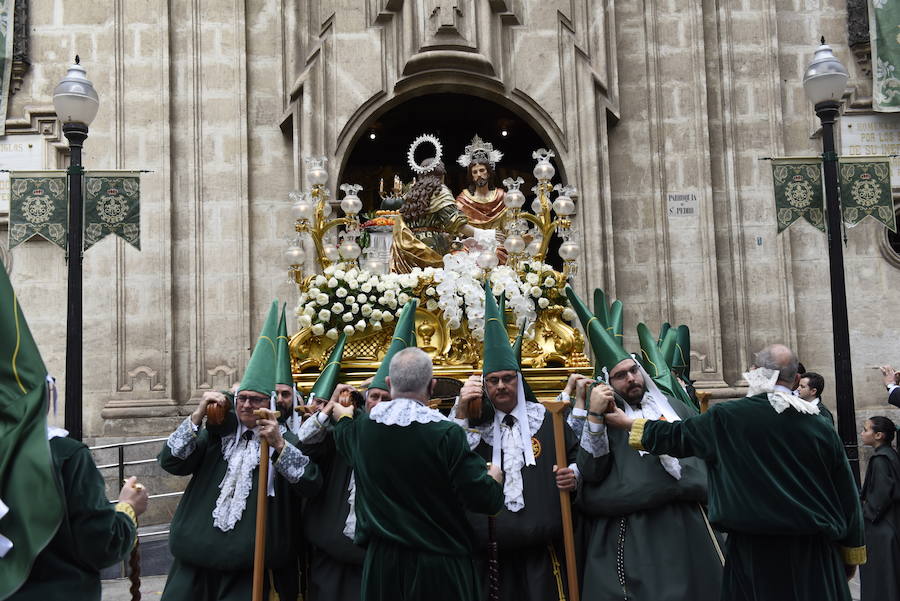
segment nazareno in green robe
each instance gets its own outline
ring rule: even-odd
[[[888,444],[877,448],[869,460],[861,495],[862,507],[865,523],[867,555],[868,561],[860,567],[861,601],[891,601],[900,600],[900,457]]]
[[[775,600],[815,601],[851,600],[844,567],[865,562],[864,527],[858,494],[843,447],[833,427],[817,415],[801,413],[789,406],[778,414],[765,394],[714,404],[706,413],[680,422],[635,420],[629,443],[654,453],[680,457],[697,456],[706,462],[709,475],[709,519],[715,527],[728,533],[722,599],[770,601]]]
[[[525,507],[516,513],[504,508],[495,518],[501,601],[554,601],[568,598],[566,568],[559,491],[552,468],[556,463],[552,414],[545,411],[542,422],[532,437],[532,446],[535,456],[535,465],[521,468]],[[478,553],[482,591],[480,599],[487,598],[489,579],[487,562],[488,536],[488,518],[469,513],[469,517],[478,538]],[[567,423],[564,430],[567,465],[575,463],[578,439]],[[491,461],[493,446],[480,438],[473,449],[486,461]],[[469,445],[474,444],[477,430],[469,429]],[[491,421],[482,428],[492,428]]]
[[[116,563],[127,557],[136,542],[137,526],[126,513],[115,510],[106,497],[104,481],[96,466],[88,448],[80,442],[64,437],[54,437],[49,442],[53,466],[65,503],[65,515],[57,532],[46,548],[37,556],[27,580],[21,588],[10,597],[8,601],[49,601],[58,600],[99,601],[101,597],[100,570]]]
[[[584,520],[583,535],[586,541],[582,586],[582,599],[627,599],[631,601],[718,601],[721,589],[722,564],[717,547],[720,543],[708,526],[703,511],[707,498],[707,471],[702,461],[693,458],[681,459],[681,478],[677,480],[664,469],[657,456],[640,453],[629,446],[627,433],[600,427],[595,434],[585,424],[577,462],[584,480],[576,502]],[[669,405],[682,420],[696,415],[695,411],[676,399],[669,397]],[[624,402],[618,395],[615,401],[621,408]]]
[[[213,525],[213,512],[227,468],[222,452],[222,434],[202,427],[194,440],[194,448],[183,460],[176,457],[166,442],[157,457],[162,469],[174,475],[192,476],[171,522],[169,544],[174,559],[162,597],[163,601],[246,601],[251,595],[259,466],[254,467],[245,508],[233,529],[224,532]],[[302,497],[315,495],[321,487],[321,475],[315,463],[310,461],[298,471],[296,464],[298,440],[290,431],[284,431],[283,438],[293,449],[272,457],[275,472],[274,483],[275,497],[268,497],[266,533],[266,567],[272,570],[283,568],[296,561],[299,542],[296,538]],[[283,474],[290,473],[297,478],[292,484]],[[188,417],[178,429],[190,427]]]
[[[488,475],[484,460],[469,449],[463,430],[434,410],[408,405],[417,402],[404,399],[381,402],[372,410],[371,418],[362,413],[354,418],[343,418],[334,427],[335,442],[338,450],[354,469],[356,486],[355,508],[357,521],[355,542],[366,547],[360,601],[445,601],[476,600],[480,598],[477,570],[472,555],[475,549],[475,535],[465,516],[466,510],[495,515],[502,507],[503,495],[501,486]],[[410,408],[419,419],[404,425],[386,425],[377,421],[390,410]]]
[[[304,535],[309,547],[307,554],[306,601],[359,601],[363,562],[366,551],[354,543],[344,532],[350,508],[349,499],[349,486],[353,470],[343,456],[337,453],[333,436],[329,426],[316,426],[317,415],[313,415],[305,421],[300,431],[301,449],[320,467],[323,477],[323,486],[318,494],[306,500],[302,518]],[[310,428],[321,428],[321,435],[309,441],[304,435]]]

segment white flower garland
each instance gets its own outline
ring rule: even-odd
[[[424,308],[433,312],[439,310],[451,330],[458,330],[466,319],[471,334],[480,341],[484,335],[484,290],[475,253],[459,253],[444,256],[444,268],[415,268],[408,274],[372,274],[347,263],[332,265],[313,278],[307,290],[301,294],[296,312],[300,329],[310,328],[313,335],[337,339],[341,332],[351,335],[371,328],[376,331],[394,320],[397,312],[413,295],[413,291],[423,280],[432,283],[424,291]],[[563,305],[562,318],[571,322],[577,317],[560,291],[558,275],[550,266],[539,261],[527,261],[520,264],[521,275],[508,266],[495,267],[491,272],[490,278],[493,294],[506,296],[507,307],[513,312],[517,325],[524,320],[530,328],[540,311],[552,305]]]

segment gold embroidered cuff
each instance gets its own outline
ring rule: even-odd
[[[858,547],[840,547],[841,555],[845,564],[850,565],[861,565],[866,563],[867,559],[867,554],[865,545]]]
[[[126,502],[118,502],[115,506],[115,510],[126,514],[130,518],[136,528],[137,526],[137,517],[132,505]]]
[[[338,418],[337,422],[340,422],[342,419],[347,418],[351,419],[352,421],[353,417],[352,414],[343,414]]]
[[[645,450],[642,444],[642,439],[645,425],[648,420],[644,418],[639,418],[634,420],[630,433],[628,442],[631,447],[637,450]]]

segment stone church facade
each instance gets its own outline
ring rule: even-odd
[[[39,135],[46,141],[43,168],[63,166],[66,148],[52,109],[52,90],[77,52],[102,100],[85,147],[85,167],[151,169],[142,179],[142,252],[110,239],[90,250],[84,261],[85,436],[92,438],[141,437],[166,433],[205,390],[224,388],[240,378],[265,310],[273,297],[297,301],[282,255],[293,230],[287,193],[304,185],[304,156],[329,156],[333,197],[346,157],[379,116],[425,94],[450,91],[482,98],[512,111],[553,148],[567,182],[578,187],[582,257],[576,283],[581,292],[600,286],[624,301],[627,341],[635,346],[634,326],[641,319],[656,330],[664,320],[691,325],[697,385],[721,398],[738,393],[753,350],[776,340],[796,348],[807,368],[822,372],[832,386],[824,399],[834,406],[826,238],[804,222],[777,236],[768,157],[821,153],[817,119],[803,92],[802,75],[822,34],[851,73],[845,111],[868,114],[872,89],[864,58],[858,64],[850,47],[858,3],[835,0],[636,0],[279,0],[151,2],[30,2],[28,19],[30,67],[10,101],[6,136]],[[881,412],[885,393],[874,365],[899,362],[898,332],[900,265],[879,224],[866,222],[849,231],[845,250],[856,402],[862,413]],[[61,251],[42,241],[6,251],[6,215],[0,215],[3,256],[50,370],[63,377],[66,270]],[[688,195],[697,201],[693,216],[669,216],[668,195]]]

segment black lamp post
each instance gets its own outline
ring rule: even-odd
[[[836,401],[837,405],[838,431],[845,448],[856,483],[860,485],[860,477],[851,363],[848,315],[842,243],[842,215],[839,196],[838,169],[838,157],[835,151],[834,124],[838,118],[842,95],[849,77],[848,73],[822,38],[822,44],[816,51],[813,59],[806,71],[803,81],[805,92],[822,124],[824,185],[825,189],[827,238],[830,272]]]
[[[63,132],[69,143],[70,155],[68,199],[69,211],[67,250],[68,265],[65,388],[65,427],[74,439],[81,440],[83,436],[82,421],[82,374],[83,366],[82,343],[82,245],[83,209],[82,186],[82,146],[88,135],[88,127],[96,115],[99,107],[98,96],[76,56],[66,75],[54,90],[53,102],[58,117],[63,125]]]

